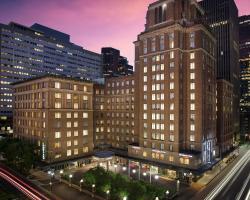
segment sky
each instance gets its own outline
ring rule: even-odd
[[[116,48],[120,50],[122,56],[128,57],[131,65],[134,65],[134,47],[133,42],[137,39],[137,35],[144,30],[145,18],[148,5],[157,0],[0,0],[0,23],[6,24],[12,21],[28,26],[30,26],[36,22],[49,27],[66,33],[71,36],[71,42],[84,47],[86,49],[100,53],[102,47],[106,46]],[[235,0],[239,10],[240,15],[250,14],[250,0]]]

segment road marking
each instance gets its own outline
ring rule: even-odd
[[[244,163],[250,159],[250,150],[248,150],[245,154],[239,161],[231,170],[221,182],[209,193],[205,199],[206,200],[213,200],[225,186],[228,182],[234,175],[242,166],[243,163],[246,164]]]
[[[249,190],[247,195],[245,199],[246,200],[250,200],[250,190]]]
[[[247,185],[250,178],[250,174],[249,173],[247,180],[245,181],[243,186],[241,190],[238,194],[236,198],[236,200],[240,200],[241,197]]]

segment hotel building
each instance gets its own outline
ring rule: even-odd
[[[149,5],[146,20],[145,31],[140,34],[135,44],[135,78],[138,90],[135,100],[139,102],[138,123],[139,144],[135,145],[130,145],[128,151],[129,156],[161,163],[193,169],[198,169],[207,164],[212,163],[216,154],[216,94],[215,45],[216,41],[214,37],[201,19],[204,12],[196,1],[168,0],[161,0]]]
[[[34,142],[40,146],[42,160],[49,162],[53,162],[86,156],[93,152],[93,83],[86,81],[82,81],[69,78],[58,78],[57,76],[48,75],[38,78],[30,79],[26,81],[20,82],[13,85],[15,102],[14,105],[14,133],[16,137]]]

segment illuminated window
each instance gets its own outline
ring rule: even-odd
[[[61,93],[55,93],[55,98],[61,98]]]
[[[191,62],[193,63],[190,63],[190,69],[195,69],[195,63]]]
[[[195,110],[195,104],[190,104],[190,110],[193,111]]]
[[[67,131],[67,137],[71,137],[71,131]]]
[[[190,95],[190,99],[193,100],[195,100],[195,93],[191,93]]]
[[[61,107],[61,103],[60,102],[56,102],[55,104],[55,108],[58,109],[62,108]]]
[[[88,130],[83,130],[83,136],[87,136],[88,134]]]
[[[56,89],[60,89],[61,87],[61,83],[59,82],[55,82],[55,87]]]
[[[70,100],[71,98],[71,94],[67,94],[66,98],[68,99],[66,100]]]
[[[71,128],[71,122],[67,122],[66,124],[67,128]]]
[[[55,138],[57,139],[61,138],[61,132],[55,132]]]
[[[72,153],[71,150],[67,150],[67,156],[71,156]]]
[[[191,53],[190,54],[190,59],[195,59],[195,53],[193,52]]]
[[[144,151],[143,153],[143,157],[147,157],[147,152]]]
[[[83,117],[84,119],[88,118],[88,113],[84,112],[83,115]]]
[[[71,113],[67,113],[66,116],[66,118],[71,118]]]
[[[195,89],[195,83],[190,83],[190,89],[193,90]]]
[[[195,131],[195,125],[193,124],[190,125],[190,130],[193,131]]]
[[[174,59],[174,51],[171,51],[170,54],[170,59]]]
[[[56,114],[55,112],[55,117],[56,119],[60,119],[61,117],[61,113],[57,112]]]
[[[70,147],[72,145],[71,142],[72,141],[67,141],[67,147]]]
[[[195,141],[195,136],[194,135],[190,135],[190,141],[193,142]]]

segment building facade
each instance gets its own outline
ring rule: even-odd
[[[246,139],[250,137],[250,84],[250,15],[246,16],[243,16],[239,17],[239,27],[240,53],[240,65],[241,71],[240,75],[241,81],[241,89],[240,110],[240,126],[241,138],[242,138]]]
[[[30,27],[26,27],[15,23],[9,23],[8,25],[0,24],[0,81],[1,85],[0,92],[0,108],[1,128],[4,130],[9,129],[11,124],[12,117],[12,107],[13,95],[11,83],[38,76],[40,76],[46,73],[57,75],[63,75],[80,79],[86,79],[90,80],[97,79],[102,77],[102,59],[101,55],[84,49],[70,42],[70,36],[60,32],[38,24],[35,24]]]
[[[233,84],[233,114],[234,133],[239,133],[239,120],[240,116],[239,112],[240,86],[240,80],[239,76],[240,72],[239,61],[239,32],[238,13],[238,9],[234,1],[235,0],[204,0],[199,3],[205,11],[205,18],[213,32],[217,40],[217,56],[216,54],[217,62],[217,79],[224,79],[228,81]]]
[[[54,162],[76,158],[90,155],[93,151],[93,83],[84,81],[75,80],[68,78],[59,78],[55,76],[47,76],[17,83],[13,85],[14,91],[14,100],[15,98],[13,119],[14,123],[14,133],[16,137],[28,140],[36,144],[40,147],[40,151],[42,160],[48,162]]]
[[[161,163],[192,169],[198,169],[202,166],[213,162],[216,152],[216,87],[215,54],[215,39],[211,33],[201,21],[204,12],[198,4],[194,1],[169,0],[167,1],[158,1],[149,5],[146,19],[147,19],[145,31],[140,34],[135,44],[135,76],[137,92],[136,101],[138,101],[138,125],[139,143],[136,145],[130,145],[128,151],[129,156]]]
[[[234,142],[233,131],[233,122],[232,124],[233,116],[233,112],[232,108],[233,100],[233,85],[229,82],[223,79],[219,79],[221,80],[217,80],[217,139],[219,147],[219,153],[221,158],[222,158],[224,154],[230,151],[233,147]]]
[[[97,149],[108,148],[113,148],[125,150],[127,151],[128,145],[133,143],[138,142],[138,132],[136,124],[136,118],[135,85],[135,80],[134,76],[125,76],[121,77],[110,78],[106,80],[105,85],[94,85],[94,130],[95,134],[94,139],[95,146]]]
[[[126,57],[120,56],[120,51],[116,49],[109,47],[105,47],[100,51],[102,51],[103,63],[103,71],[104,77],[108,78],[111,77],[115,77],[131,75],[133,74],[133,66],[129,65],[128,61]]]

